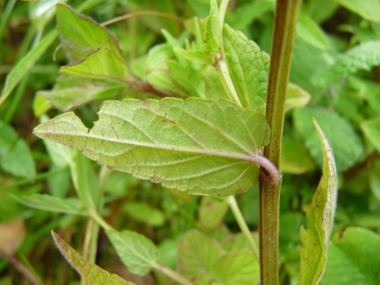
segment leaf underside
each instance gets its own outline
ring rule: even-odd
[[[35,128],[34,133],[41,138],[61,143],[79,149],[85,155],[101,164],[116,170],[132,173],[137,178],[148,179],[156,183],[160,183],[169,188],[176,188],[193,194],[226,196],[246,191],[257,182],[258,166],[253,162],[258,154],[258,150],[269,143],[270,129],[263,115],[239,107],[223,99],[216,100],[191,98],[184,101],[179,99],[167,98],[160,101],[152,100],[140,101],[131,98],[123,101],[105,101],[99,112],[99,119],[91,130],[87,129],[76,115],[70,112],[60,116]]]

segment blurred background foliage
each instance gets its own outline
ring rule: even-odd
[[[310,201],[321,175],[322,149],[310,117],[316,118],[333,149],[339,174],[339,197],[334,229],[336,234],[348,227],[362,227],[380,234],[380,142],[380,1],[308,0],[303,2],[299,18],[291,68],[290,81],[300,86],[312,96],[307,107],[293,109],[286,113],[282,157],[283,186],[281,200],[280,242],[281,284],[294,284],[298,274],[300,242],[299,231],[301,226],[308,226],[303,210]],[[53,229],[75,248],[81,249],[88,221],[80,216],[59,214],[29,208],[17,203],[10,194],[48,193],[57,197],[76,197],[65,154],[53,154],[31,132],[39,122],[39,111],[53,117],[62,112],[48,106],[42,111],[46,102],[35,96],[37,90],[51,90],[58,76],[59,67],[68,63],[64,54],[60,49],[53,55],[60,42],[55,40],[0,107],[0,253],[7,253],[15,259],[0,258],[0,284],[28,284],[25,277],[15,268],[21,264],[37,274],[45,284],[79,284],[79,277],[59,255],[52,242],[49,232]],[[200,229],[221,242],[240,230],[226,204],[215,198],[193,196],[136,179],[126,173],[110,172],[104,187],[104,215],[115,228],[129,229],[142,233],[154,241],[162,251],[161,262],[175,268],[178,241],[183,234],[193,228]],[[0,89],[3,89],[6,76],[12,69],[42,37],[55,28],[55,3],[64,2],[100,23],[125,14],[147,11],[160,11],[188,20],[195,16],[205,18],[209,11],[209,0],[97,0],[77,1],[42,0],[35,2],[21,2],[13,0],[0,0]],[[133,17],[106,27],[118,37],[129,66],[138,66],[153,45],[167,42],[161,30],[165,29],[179,41],[191,37],[191,21],[179,21],[150,15]],[[255,41],[262,49],[270,54],[273,19],[274,1],[232,0],[225,20],[232,28],[242,31],[248,38]],[[100,230],[96,261],[100,266],[139,284],[171,284],[168,280],[157,272],[141,277],[126,272],[104,234]],[[254,187],[249,191],[236,197],[251,231],[256,231],[258,224],[258,189]],[[95,101],[74,110],[89,127],[96,119],[100,101]],[[153,96],[132,91],[117,98],[130,97],[146,98]],[[95,178],[101,167],[88,161]]]

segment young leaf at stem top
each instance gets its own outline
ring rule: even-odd
[[[161,183],[168,188],[176,188],[194,194],[227,196],[246,191],[257,182],[258,172],[258,163],[268,170],[273,180],[279,179],[279,173],[272,163],[259,155],[259,149],[268,144],[270,129],[263,115],[237,106],[224,99],[217,100],[190,98],[184,101],[179,99],[167,98],[160,101],[152,100],[141,101],[132,99],[121,101],[108,101],[104,102],[99,113],[99,120],[91,130],[87,129],[76,115],[69,112],[35,128],[34,133],[39,137],[71,146],[80,150],[87,156],[101,164],[117,170],[132,173],[135,177]]]
[[[322,143],[324,151],[323,156],[323,175],[320,181],[311,203],[305,209],[310,225],[308,229],[301,228],[300,234],[301,238],[301,263],[300,272],[298,280],[298,284],[303,285],[310,285],[319,284],[326,265],[327,255],[327,249],[332,230],[337,200],[337,173],[334,159],[332,151],[326,138],[322,131],[314,119],[314,123]]]

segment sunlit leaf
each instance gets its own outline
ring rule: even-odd
[[[111,274],[103,269],[92,263],[87,261],[81,256],[71,247],[57,234],[52,230],[52,236],[58,248],[62,254],[70,264],[82,277],[85,281],[92,285],[135,285],[131,282],[128,282],[119,276],[115,274]]]
[[[326,270],[322,280],[322,285],[344,285],[348,283],[352,284],[375,285],[380,284],[380,273],[379,269],[380,259],[379,251],[380,245],[380,236],[366,229],[360,228],[347,228],[336,241],[330,243],[328,253],[328,258]]]
[[[256,43],[247,39],[245,35],[238,31],[235,31],[227,25],[224,25],[223,35],[224,47],[228,67],[233,82],[240,99],[244,107],[256,110],[265,103],[267,91],[269,68],[269,55],[266,53],[260,50]]]
[[[159,227],[165,224],[165,217],[164,213],[160,210],[149,205],[149,204],[141,202],[131,202],[126,204],[123,208],[127,213],[128,215],[132,217],[136,220],[140,222],[143,222],[154,227]]]
[[[315,163],[313,159],[305,146],[301,141],[288,139],[284,139],[282,143],[281,150],[281,161],[280,165],[282,173],[287,173],[299,175],[305,173],[314,169]]]
[[[292,83],[288,83],[286,99],[285,105],[285,109],[284,111],[286,112],[294,108],[301,108],[307,105],[311,99],[311,95],[306,91],[297,85]]]
[[[89,54],[94,52],[101,47],[111,52],[120,60],[124,58],[122,50],[120,49],[118,41],[112,33],[92,20],[77,13],[69,6],[62,4],[57,4],[57,28],[62,47],[71,63],[76,63],[84,59]]]
[[[50,101],[40,94],[37,94],[33,102],[33,111],[35,116],[38,117],[46,113],[50,108],[51,110],[52,106],[49,102]]]
[[[18,62],[6,79],[5,84],[0,97],[0,105],[2,104],[19,82],[23,79],[26,74],[34,65],[45,52],[47,48],[51,45],[56,38],[57,32],[54,30],[48,34],[32,49],[26,54],[20,62]]]
[[[128,270],[131,272],[142,276],[147,274],[153,268],[155,268],[159,257],[159,252],[158,250],[151,240],[144,236],[134,232],[125,230],[121,232],[113,230],[107,230],[106,233],[112,244],[115,248],[119,256],[124,264],[128,266]]]
[[[337,199],[338,184],[337,183],[337,172],[332,151],[328,141],[318,124],[314,119],[314,123],[323,146],[323,174],[311,203],[305,209],[306,215],[309,221],[309,227],[306,231],[302,226],[300,233],[301,239],[301,266],[299,275],[298,284],[303,285],[310,285],[319,284],[325,268],[327,259],[327,251],[333,225]]]
[[[254,162],[259,148],[269,143],[269,127],[264,116],[239,107],[223,99],[217,101],[193,98],[184,101],[179,99],[166,98],[160,101],[154,100],[139,101],[131,99],[122,101],[105,101],[99,113],[99,120],[92,129],[88,130],[74,113],[67,113],[37,127],[33,132],[39,137],[71,146],[80,150],[87,156],[99,163],[120,171],[131,172],[135,177],[162,183],[165,187],[187,190],[191,193],[207,195],[217,194],[223,196],[244,192],[257,183],[258,167]]]
[[[20,196],[12,195],[15,200],[24,205],[33,208],[53,212],[72,214],[83,214],[83,212],[78,208],[80,201],[74,198],[61,198],[52,196],[45,194],[34,194],[30,195],[18,195]]]
[[[124,60],[118,58],[116,54],[104,48],[99,48],[99,49],[85,57],[83,61],[72,65],[68,65],[59,69],[61,73],[86,77],[93,79],[100,79],[113,81],[120,82],[124,82],[128,77],[128,71],[127,66]]]

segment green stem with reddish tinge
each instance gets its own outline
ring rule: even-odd
[[[271,128],[271,136],[270,143],[264,150],[265,157],[271,161],[278,170],[280,167],[280,158],[284,116],[284,109],[291,59],[297,16],[301,0],[279,0],[277,1],[272,42],[271,61],[269,77],[266,114],[267,120]],[[279,270],[278,266],[279,250],[279,203],[281,188],[281,180],[277,181],[264,179],[261,175],[260,180],[260,225],[259,229],[260,239],[260,255],[261,285],[275,285],[279,284],[278,274]],[[260,170],[265,172],[265,168]]]

